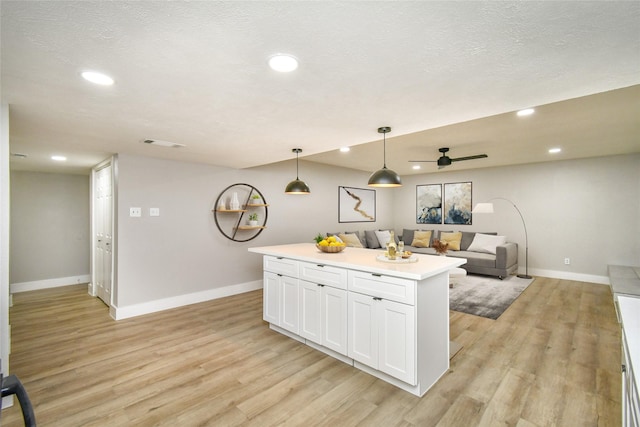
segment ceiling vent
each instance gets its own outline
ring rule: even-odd
[[[171,147],[176,148],[185,147],[185,145],[167,141],[151,139],[144,139],[143,143],[151,145],[166,147]]]

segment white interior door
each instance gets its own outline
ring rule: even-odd
[[[112,271],[112,243],[113,239],[112,232],[112,205],[113,201],[112,192],[112,167],[109,165],[99,169],[96,173],[95,183],[94,218],[95,245],[94,252],[94,283],[96,295],[109,306],[111,305]]]

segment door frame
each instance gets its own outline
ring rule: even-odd
[[[95,202],[97,181],[97,172],[106,167],[111,166],[111,191],[112,195],[111,212],[112,247],[111,258],[111,291],[110,289],[111,300],[109,304],[111,312],[117,301],[117,281],[116,277],[117,268],[116,264],[117,242],[116,238],[117,234],[117,222],[116,218],[117,206],[117,155],[113,155],[112,157],[94,166],[91,171],[90,200],[91,222],[91,228],[90,273],[91,281],[88,285],[88,293],[92,296],[97,297],[96,284],[96,233],[96,206]]]

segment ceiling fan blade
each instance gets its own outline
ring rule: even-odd
[[[483,158],[487,158],[488,156],[485,154],[481,154],[479,155],[475,155],[457,158],[452,158],[451,161],[461,161],[477,159]]]
[[[409,162],[437,162],[437,160],[409,160]]]

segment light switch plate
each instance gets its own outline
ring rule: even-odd
[[[142,215],[142,209],[139,207],[130,207],[130,217],[141,217]]]
[[[152,217],[156,217],[160,216],[160,212],[159,208],[150,208],[149,211],[149,215]]]

